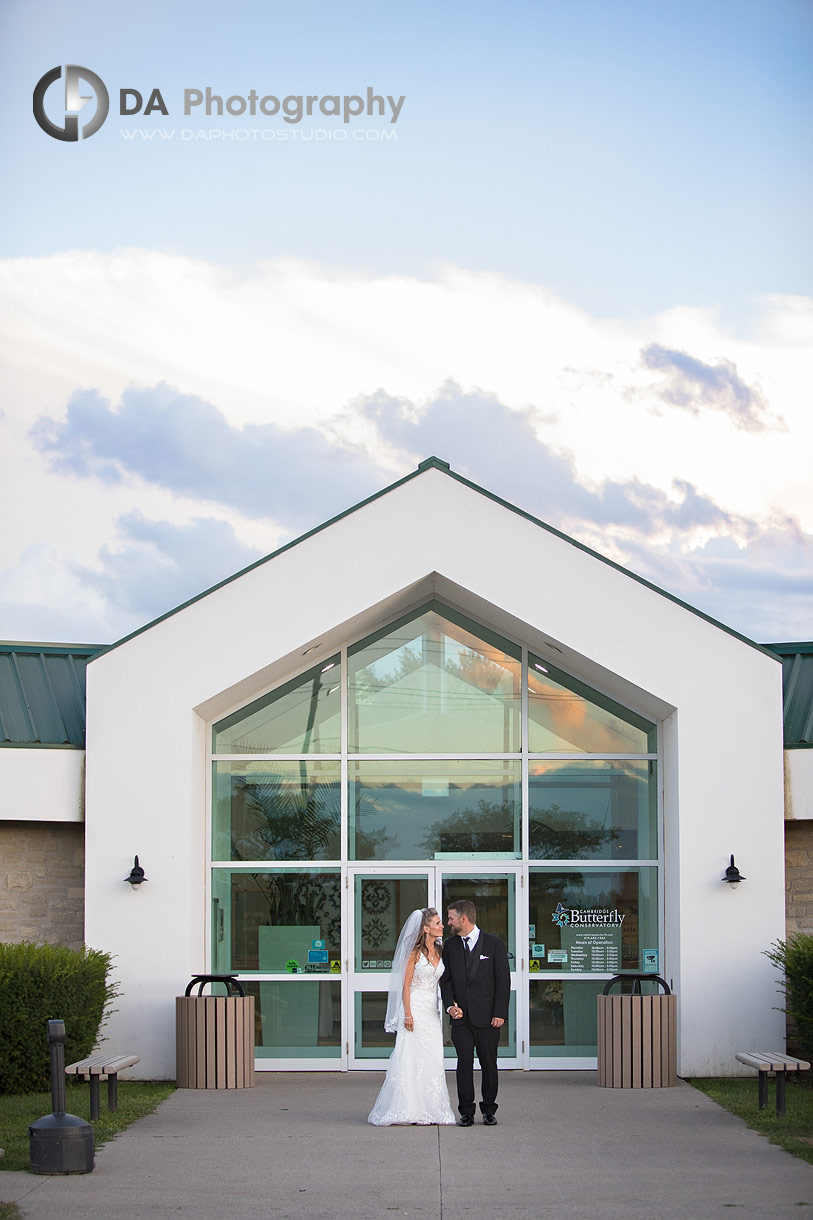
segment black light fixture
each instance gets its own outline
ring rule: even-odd
[[[722,880],[727,883],[733,886],[737,886],[742,881],[746,879],[735,865],[733,853],[730,857],[730,865],[725,869],[725,874]]]
[[[135,854],[133,867],[129,875],[124,880],[130,884],[134,888],[138,887],[141,883],[148,880],[145,875],[145,870],[139,864],[139,857]]]

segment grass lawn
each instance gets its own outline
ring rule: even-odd
[[[753,1079],[692,1078],[689,1082],[732,1113],[745,1120],[747,1124],[792,1154],[813,1164],[813,1080],[809,1079],[811,1073],[804,1072],[801,1079],[795,1079],[796,1073],[789,1075],[786,1090],[787,1112],[784,1118],[777,1118],[775,1110],[774,1080],[770,1077],[768,1087],[768,1103],[761,1112],[758,1107],[758,1089],[756,1072]]]
[[[29,1163],[29,1147],[28,1128],[31,1123],[51,1112],[51,1096],[50,1092],[19,1095],[0,1095],[0,1145],[5,1151],[5,1156],[0,1159],[0,1170],[27,1170]],[[137,1119],[153,1111],[157,1105],[176,1089],[173,1083],[144,1083],[120,1081],[118,1087],[118,1110],[113,1115],[107,1110],[106,1083],[101,1085],[101,1116],[94,1124],[96,1147],[104,1143]],[[66,1085],[66,1110],[90,1122],[90,1086],[83,1082],[71,1083]],[[11,1220],[17,1213],[0,1211],[0,1220]],[[13,1205],[0,1204],[0,1209]]]

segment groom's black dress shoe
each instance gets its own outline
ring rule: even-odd
[[[497,1125],[497,1120],[495,1115],[491,1114],[485,1114],[483,1117],[483,1121],[484,1125],[491,1126]]]
[[[462,1115],[460,1121],[459,1125],[462,1127],[469,1127],[474,1125],[474,1119],[472,1115]]]

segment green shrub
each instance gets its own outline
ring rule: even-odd
[[[789,937],[787,941],[777,941],[765,954],[773,964],[782,971],[784,978],[783,992],[788,1006],[784,1010],[793,1024],[798,1044],[805,1054],[813,1055],[813,935],[797,934]]]
[[[87,948],[77,951],[60,946],[24,942],[20,944],[0,944],[0,1093],[22,1093],[46,1090],[50,1087],[50,1052],[47,1037],[47,1022],[51,1019],[63,1019],[66,1029],[65,1062],[70,1063],[87,1056],[95,1045],[100,1027],[119,989],[108,979],[112,960],[109,954]]]

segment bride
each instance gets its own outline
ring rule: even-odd
[[[413,911],[402,929],[396,949],[391,975],[385,1029],[397,1034],[395,1047],[389,1062],[386,1077],[367,1122],[376,1125],[455,1125],[456,1119],[451,1107],[445,1078],[443,1044],[438,986],[444,967],[441,958],[442,921],[434,908]]]

